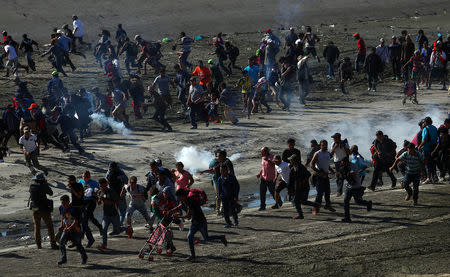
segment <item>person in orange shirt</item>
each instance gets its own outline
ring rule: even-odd
[[[200,80],[199,84],[205,89],[206,89],[206,85],[210,82],[211,82],[211,73],[208,67],[204,66],[203,61],[199,60],[198,62],[198,66],[195,69],[192,74],[194,76],[198,76]]]

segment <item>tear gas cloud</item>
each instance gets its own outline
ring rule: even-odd
[[[196,146],[187,146],[189,147],[184,147],[179,151],[174,154],[175,161],[180,161],[184,164],[184,168],[194,175],[197,171],[208,169],[210,161],[215,158],[214,154],[205,150],[197,148]],[[235,153],[228,158],[232,161],[235,161],[241,158],[241,153]]]
[[[321,129],[312,130],[301,132],[300,137],[300,143],[308,150],[310,140],[315,139],[319,142],[323,139],[327,140],[330,150],[333,140],[330,136],[337,132],[342,134],[341,140],[348,138],[349,145],[357,145],[361,154],[367,161],[371,159],[370,148],[375,137],[376,131],[380,130],[397,144],[397,152],[403,145],[404,140],[411,141],[420,130],[418,125],[419,121],[427,116],[431,117],[435,126],[439,127],[447,116],[447,112],[435,108],[431,109],[430,108],[422,112],[417,112],[409,116],[402,114],[394,114],[370,120],[364,119],[350,119],[328,125]]]
[[[124,123],[115,121],[114,119],[110,117],[106,117],[105,115],[98,113],[94,113],[90,116],[94,123],[95,123],[100,126],[105,127],[109,126],[114,132],[118,134],[122,134],[124,136],[128,136],[131,134],[131,130],[125,127]]]
[[[287,28],[299,21],[299,17],[301,16],[301,8],[299,2],[292,3],[289,1],[285,0],[281,0],[279,3],[279,14],[276,18],[276,22],[277,22],[279,26]]]

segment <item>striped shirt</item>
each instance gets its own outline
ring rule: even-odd
[[[414,155],[412,155],[408,152],[404,152],[404,153],[400,155],[399,159],[406,162],[406,174],[419,174],[423,164],[423,157],[421,153],[416,151],[415,151]]]

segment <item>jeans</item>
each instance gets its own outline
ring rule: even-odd
[[[118,205],[117,206],[119,212],[120,220],[120,226],[123,226],[123,221],[124,221],[127,209],[127,204],[126,199],[125,197],[121,197]]]
[[[219,57],[218,59],[217,66],[221,68],[227,75],[231,75],[231,73],[229,69],[229,68],[226,67],[223,62],[223,61],[224,60]]]
[[[418,200],[419,189],[420,179],[420,174],[418,173],[416,174],[406,173],[404,177],[403,182],[404,187],[408,194],[408,195],[413,196],[413,200]],[[413,188],[412,190],[410,186],[411,182],[413,183]]]
[[[317,193],[315,201],[316,203],[321,204],[322,202],[322,198],[324,195],[325,199],[326,206],[330,206],[331,205],[330,196],[330,185],[329,178],[327,177],[322,177],[318,175],[317,175],[312,178],[315,178],[316,187]]]
[[[223,210],[223,214],[226,224],[231,225],[230,214],[230,212],[232,216],[235,224],[239,223],[238,222],[238,216],[235,207],[235,201],[232,199],[222,199]]]
[[[136,56],[132,56],[126,55],[125,60],[125,66],[126,70],[128,73],[129,75],[130,71],[130,64],[133,67],[138,67],[138,64],[134,61],[136,60]]]
[[[436,176],[436,163],[434,159],[434,158],[431,157],[431,151],[425,151],[425,150],[423,151],[425,162],[426,160],[426,169],[429,176]],[[435,149],[436,145],[434,145],[429,149]]]
[[[368,84],[368,88],[375,90],[376,90],[377,81],[378,77],[378,73],[374,72],[376,73],[368,73],[367,76]]]
[[[284,107],[284,108],[289,109],[292,97],[293,91],[293,85],[291,82],[287,82],[287,81],[280,87],[279,94],[279,98],[282,103],[283,103]]]
[[[90,241],[94,241],[93,235],[88,223],[89,222],[89,218],[87,212],[85,208],[82,208],[81,219],[82,226],[82,230],[89,242]]]
[[[344,179],[340,174],[339,177],[336,178],[337,192],[338,194],[342,194],[343,189]],[[336,172],[340,172],[341,168],[341,162],[334,162],[335,166],[335,170]]]
[[[297,185],[295,189],[295,194],[293,202],[294,202],[295,206],[296,209],[299,216],[303,216],[302,207],[301,209],[301,204],[315,207],[316,208],[320,206],[320,204],[315,202],[309,201],[308,200],[309,192],[310,188],[308,183],[305,184],[301,186],[301,187]]]
[[[274,195],[275,184],[273,181],[265,180],[261,177],[260,182],[260,206],[261,208],[265,208],[266,206],[265,201],[266,203],[266,193],[268,189],[270,193],[273,197]]]
[[[192,64],[187,61],[188,55],[189,57],[190,52],[184,52],[181,56],[181,65],[185,67],[191,68],[192,66]]]
[[[33,59],[32,60],[32,56],[33,52],[31,51],[27,51],[29,52],[25,52],[25,56],[27,61],[28,66],[34,71],[36,71],[35,63]]]
[[[310,89],[310,83],[308,79],[303,79],[305,80],[299,80],[300,92],[299,100],[301,104],[304,104],[307,96],[308,96]]]
[[[113,231],[114,233],[118,233],[124,229],[120,227],[119,215],[114,216],[110,216],[104,215],[102,221],[102,242],[104,246],[107,246],[107,239],[108,233],[107,233],[109,225],[112,224],[113,226]]]
[[[50,240],[51,244],[56,244],[54,230],[50,212],[46,212],[36,211],[37,212],[33,212],[34,232],[34,237],[36,244],[41,244],[41,219],[42,219],[47,227]]]
[[[370,202],[362,199],[362,197],[364,193],[364,189],[363,187],[357,188],[350,188],[346,187],[344,191],[344,218],[349,219],[350,219],[350,201],[353,196],[355,203],[359,205],[368,206]]]
[[[401,74],[401,63],[399,58],[392,58],[392,63],[393,73],[394,77],[400,78]]]
[[[89,219],[100,231],[101,233],[102,229],[102,226],[96,218],[95,219],[94,213],[96,206],[96,201],[94,200],[87,200],[88,202],[86,206],[85,205],[86,214],[86,218],[89,222]]]
[[[377,160],[375,164],[373,174],[371,183],[370,187],[374,189],[383,172],[387,172],[387,173],[391,179],[392,183],[392,187],[395,187],[397,180],[393,174],[389,169],[389,165],[386,161],[378,160]]]
[[[147,223],[152,223],[152,222],[145,206],[146,205],[142,205],[130,204],[126,212],[126,214],[127,224],[131,224],[132,215],[136,210],[143,216]]]
[[[196,115],[201,120],[204,118],[203,113],[202,105],[200,103],[196,104],[192,103],[190,107],[190,111],[189,115],[190,117],[191,125],[196,128],[197,126],[196,119]],[[208,122],[208,119],[206,118],[205,122]]]
[[[335,76],[334,73],[334,61],[329,61],[327,62],[328,64],[328,76],[334,77]]]
[[[169,130],[173,130],[172,129],[170,125],[165,118],[166,108],[165,104],[164,106],[161,106],[155,107],[155,111],[153,116],[153,120],[154,119],[164,126],[166,128]]]
[[[61,261],[65,261],[67,260],[66,251],[66,244],[69,240],[73,242],[77,248],[77,249],[81,255],[82,259],[87,259],[87,255],[85,250],[81,243],[81,239],[82,235],[81,232],[72,231],[68,232],[63,232],[60,241]]]
[[[181,108],[184,113],[187,109],[186,104],[186,89],[183,89],[177,86],[176,90],[177,96],[181,104]]]
[[[365,59],[366,56],[363,54],[357,54],[355,61],[355,71],[358,72],[360,71],[360,63],[364,63]]]
[[[199,230],[202,235],[204,239],[204,240],[209,241],[218,240],[224,238],[224,236],[209,236],[208,233],[207,227],[207,223],[205,220],[205,222],[198,224],[191,224],[187,237],[191,254],[191,256],[195,257],[194,242],[194,236]]]

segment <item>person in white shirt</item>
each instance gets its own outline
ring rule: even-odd
[[[4,50],[8,60],[6,64],[6,73],[5,77],[9,77],[10,72],[12,69],[13,75],[17,73],[18,68],[24,68],[28,74],[29,68],[28,66],[23,66],[19,63],[18,58],[18,56],[16,50],[12,44],[12,42],[11,44],[12,39],[8,41],[7,40]]]
[[[74,35],[73,43],[73,47],[75,50],[76,46],[76,41],[78,40],[80,45],[87,44],[88,44],[89,48],[91,47],[90,43],[85,43],[83,40],[84,33],[83,24],[78,18],[76,15],[74,15],[72,16],[73,24],[73,37]]]
[[[24,130],[24,134],[19,140],[19,145],[21,149],[25,156],[26,165],[29,167],[32,174],[35,175],[37,174],[36,168],[43,171],[46,176],[48,174],[47,169],[39,164],[38,158],[39,152],[39,145],[37,136],[31,133],[29,127],[24,127],[23,132]]]
[[[335,165],[335,171],[338,173],[340,170],[341,165],[341,161],[345,158],[348,158],[351,152],[350,149],[347,139],[343,140],[341,140],[341,134],[339,133],[335,133],[332,137],[334,142],[333,142],[330,153],[333,158],[333,161]],[[344,179],[338,174],[336,174],[337,194],[337,196],[341,196],[342,194]]]
[[[274,184],[279,178],[279,182],[276,184],[274,196],[276,202],[274,206],[272,206],[273,209],[277,209],[282,206],[282,201],[280,195],[281,191],[286,188],[288,188],[289,180],[289,178],[291,170],[288,163],[283,161],[280,155],[275,155],[273,161],[275,165],[276,173]]]

